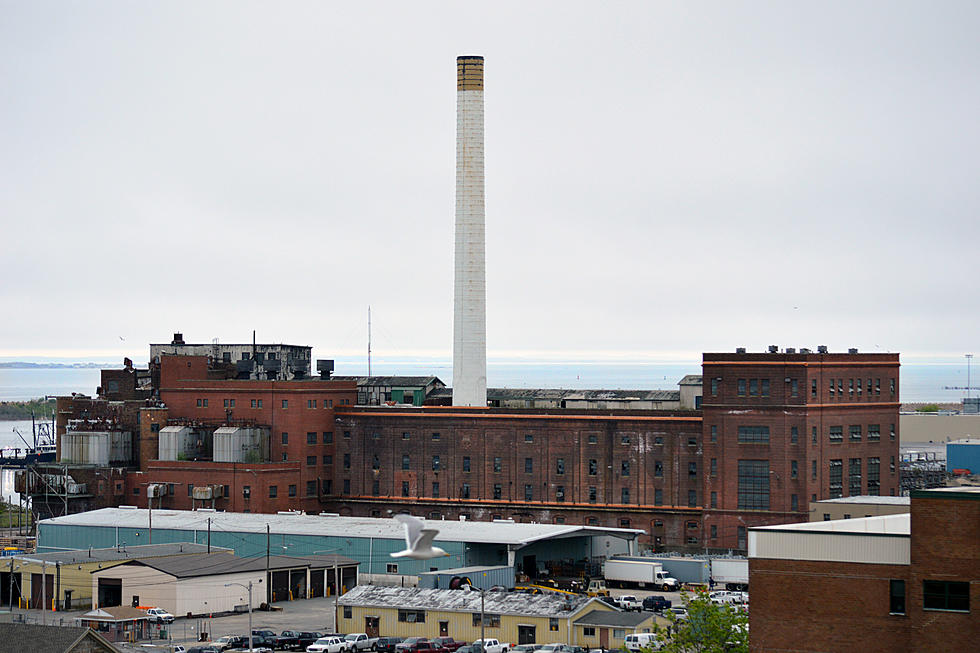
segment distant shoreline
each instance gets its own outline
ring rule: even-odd
[[[16,361],[14,362],[0,362],[0,369],[108,369],[111,367],[103,363],[36,363]]]

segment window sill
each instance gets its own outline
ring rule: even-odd
[[[970,610],[943,609],[939,608],[925,608],[924,606],[923,611],[928,612],[939,612],[961,614],[970,614]]]

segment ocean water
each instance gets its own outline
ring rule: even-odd
[[[582,361],[502,360],[489,359],[488,364],[488,383],[489,387],[596,389],[676,389],[678,381],[686,374],[701,374],[700,361],[660,363],[656,362]],[[100,371],[96,369],[4,369],[0,370],[0,401],[20,401],[51,395],[65,395],[75,392],[93,395],[100,381]],[[945,390],[944,386],[966,386],[967,370],[961,359],[903,362],[901,369],[900,397],[903,402],[958,402],[966,393],[961,390]],[[379,375],[437,376],[449,386],[452,382],[452,364],[447,359],[383,359],[372,362],[372,374]],[[336,375],[365,375],[367,371],[364,359],[336,359]],[[971,377],[971,386],[980,385],[980,365]]]

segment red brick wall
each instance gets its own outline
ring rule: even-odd
[[[739,527],[805,521],[810,501],[830,498],[829,466],[832,459],[842,460],[842,496],[849,496],[849,459],[861,458],[861,493],[867,494],[869,458],[879,457],[880,495],[898,494],[898,354],[752,354],[704,354],[704,454],[706,509],[705,538],[719,548],[740,546],[737,537]],[[768,460],[770,472],[770,506],[768,511],[738,511],[738,460]],[[767,443],[738,443],[739,426],[768,426],[771,440]],[[829,378],[844,378],[845,400],[828,400]],[[861,378],[863,390],[860,398],[847,392],[850,379]],[[842,426],[843,440],[839,443],[829,443],[829,426]],[[867,395],[867,378],[881,379],[881,394]],[[868,441],[868,427],[872,423],[880,426],[880,441]],[[849,426],[861,425],[861,441],[849,441]],[[738,395],[738,379],[746,379],[746,395]],[[759,393],[752,397],[750,380],[759,379]],[[762,396],[762,379],[769,380],[769,395]],[[711,459],[717,460],[717,475],[710,475]],[[718,496],[717,508],[710,508],[711,492]],[[810,383],[817,379],[817,397],[813,397]],[[712,443],[711,426],[717,427],[717,440]],[[891,378],[896,378],[895,395],[890,393]],[[719,379],[716,393],[712,394],[712,379]],[[711,539],[711,524],[716,526],[717,539]],[[792,428],[797,428],[797,442],[792,442]],[[896,438],[889,437],[893,423],[896,429]],[[797,506],[794,512],[792,497],[796,494]],[[812,436],[814,426],[817,430],[816,444]],[[895,472],[889,467],[894,458]],[[796,395],[791,391],[796,380]],[[794,479],[793,461],[797,471]]]
[[[515,411],[503,409],[472,411],[434,408],[410,411],[352,409],[338,412],[337,453],[333,463],[333,510],[352,515],[384,514],[394,506],[412,508],[454,519],[463,514],[478,520],[496,516],[524,521],[585,523],[594,518],[599,525],[618,527],[623,519],[664,539],[662,543],[684,547],[688,535],[695,538],[692,548],[700,548],[701,476],[699,449],[700,418],[690,413],[603,416],[579,414],[574,411]],[[696,507],[688,507],[688,490],[696,491]],[[655,505],[655,490],[663,490],[663,506]],[[663,477],[654,476],[656,460],[663,464]],[[462,498],[462,484],[469,484],[470,499]],[[494,500],[494,484],[501,485],[501,500]],[[402,455],[409,455],[409,470],[402,470]],[[557,501],[558,486],[564,486],[565,501]],[[595,504],[589,503],[589,487],[596,488]],[[350,481],[350,495],[342,496],[345,479]],[[402,482],[409,483],[409,497],[402,497]],[[433,456],[440,456],[440,470],[433,470]],[[525,485],[531,485],[532,500],[525,500]],[[558,474],[558,458],[564,459],[564,474]],[[689,475],[688,464],[697,463],[696,475]],[[439,483],[439,498],[433,497],[433,482]],[[623,504],[623,488],[629,489],[629,503]],[[344,454],[350,455],[350,469],[344,469]],[[494,472],[494,457],[500,458],[500,472]],[[470,472],[463,471],[463,460],[469,457]],[[688,519],[697,523],[696,529],[685,529]],[[590,460],[596,460],[595,475],[590,475]],[[526,472],[526,458],[533,460],[530,473]],[[624,476],[623,461],[628,463],[629,474]],[[377,480],[379,496],[372,495]],[[656,530],[653,521],[664,521]],[[373,469],[376,455],[378,470]]]
[[[300,473],[300,465],[296,461],[262,464],[168,461],[152,461],[140,472],[130,473],[127,477],[127,503],[147,508],[146,486],[152,483],[174,484],[173,494],[169,494],[160,501],[154,499],[154,507],[185,510],[213,506],[210,501],[193,500],[188,494],[188,486],[218,485],[229,486],[228,496],[217,498],[213,504],[214,509],[239,512],[274,513],[281,510],[301,510],[315,513],[320,510],[318,495],[307,495],[304,477]],[[269,498],[269,486],[277,486],[276,498]],[[289,485],[296,485],[296,496],[289,497]],[[250,486],[249,499],[243,496],[243,486]],[[139,494],[132,492],[138,488]]]
[[[924,651],[957,650],[927,647],[911,636],[910,617],[889,615],[889,579],[908,580],[908,566],[764,559],[752,558],[750,562],[751,609],[750,614],[750,650],[755,651],[830,651],[853,652],[920,650]]]
[[[909,595],[910,615],[912,619],[912,638],[925,650],[941,650],[958,651],[977,650],[980,639],[980,494],[973,493],[972,498],[956,498],[944,492],[923,493],[936,498],[925,498],[917,493],[913,494],[911,505],[911,561]],[[970,582],[970,614],[923,609],[923,580]]]

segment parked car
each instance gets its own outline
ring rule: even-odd
[[[276,638],[276,643],[273,647],[279,650],[296,650],[299,645],[299,631],[285,630]]]
[[[664,611],[665,614],[669,613],[673,613],[676,620],[688,620],[688,612],[686,607],[680,606],[673,606]]]
[[[436,644],[445,648],[451,652],[454,652],[461,647],[466,645],[466,642],[457,641],[450,637],[438,637],[431,640]]]
[[[627,650],[635,652],[639,651],[648,646],[656,650],[662,645],[658,639],[656,634],[652,633],[638,633],[626,636],[624,644]]]
[[[147,611],[148,620],[152,623],[165,623],[169,624],[174,622],[175,618],[174,615],[161,608],[152,607],[148,609]]]
[[[372,648],[373,643],[366,633],[353,633],[345,636],[345,641],[348,646],[348,650],[353,651],[362,651]]]
[[[232,648],[239,648],[243,646],[248,647],[248,638],[240,635],[225,635],[212,642],[211,645],[220,651],[225,651]]]
[[[621,609],[629,611],[640,611],[642,608],[642,603],[633,595],[623,595],[616,598],[615,602]]]
[[[266,646],[274,649],[277,644],[277,636],[274,631],[267,629],[254,629],[250,632],[252,633],[253,646]]]
[[[598,600],[610,606],[618,609],[620,607],[614,598],[609,596],[598,596]]]
[[[659,612],[671,607],[672,602],[664,597],[659,595],[651,595],[643,598],[642,606],[644,610]]]
[[[396,651],[408,650],[418,642],[423,641],[430,641],[425,637],[409,637],[404,639],[396,645]]]
[[[186,653],[222,653],[219,649],[211,645],[206,645],[202,646],[197,646],[189,648]]]
[[[400,637],[379,637],[374,646],[374,650],[383,653],[394,653],[397,645],[402,642],[404,638]]]
[[[324,633],[307,631],[301,631],[298,635],[298,644],[296,649],[293,650],[305,651],[308,646],[314,644],[316,640],[322,637]]]
[[[437,645],[435,642],[427,640],[421,640],[413,643],[404,648],[399,648],[398,651],[405,653],[450,653],[449,650],[444,647]]]
[[[481,646],[477,644],[470,644],[457,649],[456,653],[483,653],[483,650]]]
[[[342,653],[349,650],[349,644],[343,639],[339,637],[324,637],[318,639],[312,644],[306,647],[307,653]]]
[[[491,638],[487,638],[484,640],[476,640],[473,644],[478,644],[488,653],[507,653],[510,647],[510,643],[503,643],[496,639]]]
[[[542,645],[536,644],[522,644],[510,648],[511,652],[524,653],[532,653],[542,648]]]

